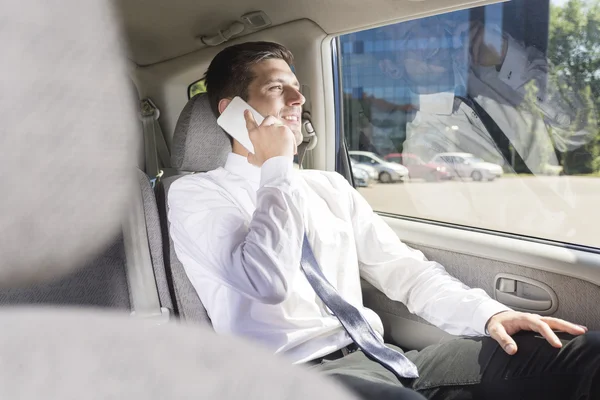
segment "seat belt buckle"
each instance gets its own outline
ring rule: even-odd
[[[135,311],[131,311],[130,315],[135,318],[152,321],[156,325],[162,325],[167,323],[170,319],[170,310],[165,307],[160,307],[160,314],[154,313],[138,313]]]

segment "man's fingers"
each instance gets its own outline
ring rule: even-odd
[[[261,124],[261,126],[267,126],[278,125],[282,125],[282,123],[278,118],[269,115],[269,116],[266,117]]]
[[[539,319],[532,317],[530,321],[530,330],[540,333],[553,347],[560,348],[562,347],[562,343],[547,323],[542,320],[541,318]]]
[[[517,352],[517,346],[512,338],[506,331],[502,324],[498,323],[489,327],[488,330],[492,338],[496,340],[507,354],[512,355]]]
[[[259,127],[252,113],[249,109],[244,111],[244,116],[246,123],[246,127],[249,132]]]
[[[568,333],[574,335],[579,335],[583,334],[587,332],[587,328],[583,326],[577,325],[564,320],[550,317],[542,317],[541,320],[548,324],[551,329],[560,331]]]

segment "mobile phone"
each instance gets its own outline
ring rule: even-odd
[[[244,115],[244,110],[250,110],[252,113],[257,124],[259,125],[263,122],[264,117],[238,96],[235,96],[217,120],[217,124],[226,132],[246,148],[249,152],[254,153],[254,148],[250,139],[249,136]]]

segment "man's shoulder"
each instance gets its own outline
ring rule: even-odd
[[[178,179],[171,184],[168,195],[169,206],[177,205],[180,201],[185,201],[186,203],[204,200],[221,196],[222,189],[218,182],[225,172],[222,168],[213,171],[186,175]]]
[[[310,185],[314,184],[323,185],[331,185],[334,189],[346,188],[349,186],[348,182],[342,175],[337,172],[333,171],[327,171],[312,169],[304,169],[299,171],[300,174],[306,182]]]

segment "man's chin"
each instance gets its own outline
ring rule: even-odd
[[[296,146],[299,146],[303,141],[303,136],[302,132],[300,132],[294,131],[294,139],[295,137]]]

